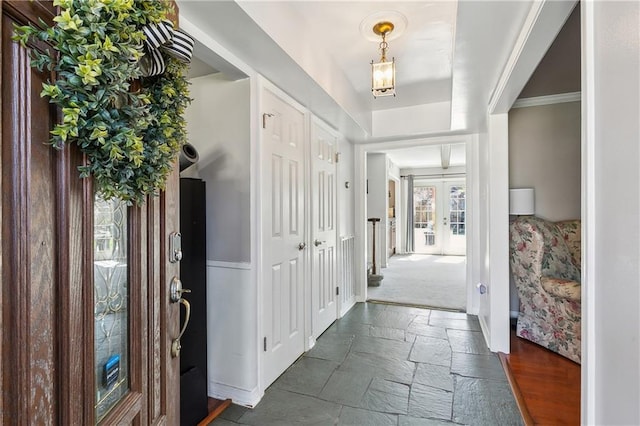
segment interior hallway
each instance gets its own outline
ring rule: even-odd
[[[466,312],[466,256],[444,256],[420,254],[399,254],[389,258],[388,267],[381,270],[384,279],[379,287],[368,287],[368,300],[381,301],[421,306]]]
[[[275,382],[266,390],[264,398],[253,410],[233,405],[211,424],[215,426],[244,425],[431,425],[460,424],[487,425],[518,425],[523,423],[498,357],[487,349],[476,317],[464,314],[383,304],[358,303],[350,312],[331,326],[318,340],[314,348],[302,356]]]

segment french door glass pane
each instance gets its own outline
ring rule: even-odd
[[[127,237],[127,206],[118,200],[105,201],[96,194],[94,206],[94,306],[95,348],[96,418],[99,422],[127,393],[129,389],[128,353],[129,328],[128,315],[128,260]]]
[[[414,189],[414,226],[416,251],[419,252],[422,246],[432,246],[436,244],[436,186],[416,186]]]
[[[451,186],[450,193],[450,215],[449,219],[451,235],[458,235],[465,236],[465,203],[466,201],[465,186]]]

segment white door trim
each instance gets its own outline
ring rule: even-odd
[[[576,1],[557,1],[543,0],[533,3],[514,46],[495,87],[489,103],[488,114],[490,168],[489,173],[489,261],[488,282],[484,284],[490,287],[487,295],[491,299],[484,319],[482,301],[480,305],[480,320],[490,350],[510,353],[509,306],[508,219],[508,123],[508,112],[540,61],[543,57],[574,8]]]
[[[366,205],[366,179],[367,174],[366,165],[366,154],[370,151],[375,151],[431,145],[463,143],[467,145],[467,152],[470,143],[474,140],[472,135],[455,135],[451,136],[440,136],[399,141],[363,144],[354,145],[354,191],[356,195],[355,202],[355,224],[356,244],[355,257],[357,302],[364,302],[367,298],[367,279],[366,275],[367,255],[366,245],[367,223],[363,218],[367,218]],[[472,244],[467,243],[467,277],[470,277],[473,255]],[[473,215],[477,214],[472,208],[469,218],[469,224],[470,232],[473,232]],[[472,191],[468,195],[470,200],[478,194]],[[467,279],[467,286],[472,286],[472,280]],[[467,159],[467,169],[469,170],[469,159]],[[471,185],[467,180],[467,188]]]
[[[582,67],[582,80],[581,84],[582,102],[582,157],[581,161],[582,173],[582,193],[581,240],[583,245],[582,252],[581,285],[582,313],[581,317],[582,323],[581,416],[583,424],[595,424],[597,416],[597,391],[596,386],[598,382],[597,353],[598,336],[596,332],[596,325],[599,319],[596,307],[597,295],[596,288],[593,284],[596,275],[597,255],[594,241],[596,234],[596,217],[597,209],[596,198],[592,195],[597,188],[595,171],[596,147],[596,106],[595,91],[596,85],[595,72],[596,68],[595,57],[596,44],[595,37],[595,6],[593,2],[581,2]]]

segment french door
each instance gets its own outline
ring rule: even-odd
[[[106,201],[96,197],[90,179],[79,179],[78,167],[87,161],[74,146],[57,151],[47,144],[49,132],[59,115],[47,100],[40,97],[42,83],[55,76],[30,68],[29,49],[47,49],[47,44],[37,42],[24,48],[11,40],[14,25],[38,24],[40,19],[51,24],[54,13],[52,2],[1,2],[2,114],[0,149],[2,164],[0,271],[2,290],[0,294],[2,357],[0,363],[2,393],[0,424],[78,425],[103,424],[179,424],[179,359],[171,354],[172,343],[179,331],[179,304],[170,302],[170,284],[179,272],[178,263],[169,262],[168,234],[178,230],[178,191],[177,170],[169,179],[166,190],[158,197],[150,197],[142,207],[129,207],[115,200]]]
[[[414,186],[414,230],[415,252],[418,253],[444,255],[464,255],[466,251],[466,189],[464,180],[454,181],[439,181],[417,180]]]

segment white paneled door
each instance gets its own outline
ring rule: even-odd
[[[305,115],[266,88],[263,92],[262,125],[262,160],[263,166],[261,189],[263,200],[262,219],[264,248],[263,253],[263,339],[262,385],[265,389],[304,352],[303,289],[304,261],[304,165]]]
[[[311,211],[312,271],[312,337],[317,338],[337,319],[338,307],[337,299],[336,242],[336,157],[337,137],[322,123],[314,118],[312,122],[311,141]]]

